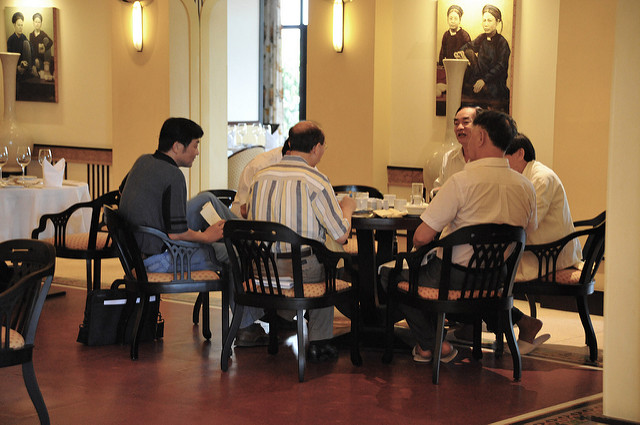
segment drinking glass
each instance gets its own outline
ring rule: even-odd
[[[412,194],[411,201],[412,199],[412,204],[421,204],[423,200],[423,187],[424,189],[423,183],[412,183]]]
[[[20,146],[17,150],[17,154],[16,158],[17,162],[22,168],[22,176],[24,182],[25,171],[25,167],[30,163],[31,159],[31,154],[30,147],[26,146]]]
[[[2,146],[1,148],[0,146],[0,180],[2,180],[2,168],[8,161],[8,150],[6,146]]]
[[[45,160],[51,164],[52,162],[52,154],[50,149],[40,149],[39,152],[38,157],[38,161],[41,166],[42,166]]]

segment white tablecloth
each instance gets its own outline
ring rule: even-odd
[[[31,188],[10,188],[4,187],[0,188],[0,241],[23,238],[31,239],[31,232],[38,226],[40,217],[44,214],[61,212],[73,204],[91,200],[87,183],[65,180],[62,187],[58,188],[37,187]],[[87,209],[82,209],[70,218],[67,228],[67,234],[88,232],[90,225],[91,211]],[[40,239],[53,237],[53,227],[50,222],[44,234],[40,234]]]

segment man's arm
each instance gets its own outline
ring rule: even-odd
[[[223,236],[223,229],[225,220],[220,220],[203,231],[195,231],[189,228],[186,232],[180,233],[172,233],[168,234],[169,238],[173,240],[180,240],[201,243],[211,243],[219,241]]]
[[[343,217],[347,219],[349,223],[346,233],[339,238],[335,241],[340,244],[344,244],[349,237],[351,229],[351,221],[352,215],[356,207],[356,203],[354,199],[350,197],[346,196],[340,201],[340,206],[343,213]]]
[[[413,241],[414,247],[418,248],[429,243],[433,241],[438,232],[425,223],[423,221],[416,230],[414,234]]]

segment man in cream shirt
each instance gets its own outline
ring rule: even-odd
[[[531,182],[535,188],[538,224],[537,230],[527,233],[526,245],[549,243],[559,239],[575,231],[565,191],[561,181],[554,171],[535,159],[535,150],[530,140],[524,134],[518,134],[510,146],[506,149],[505,155],[512,169],[519,172]],[[563,249],[558,258],[557,268],[561,269],[578,266],[582,257],[581,248],[578,239],[573,239]],[[516,277],[516,281],[525,281],[537,278],[538,274],[538,260],[531,252],[524,252]]]

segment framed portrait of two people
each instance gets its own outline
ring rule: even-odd
[[[59,60],[57,49],[58,10],[54,8],[14,7],[5,7],[5,28],[7,44],[7,51],[20,54],[16,75],[16,100],[26,101],[57,102],[58,96],[58,70]]]
[[[438,0],[437,16],[436,107],[436,115],[446,115],[447,79],[443,59],[467,59],[468,65],[463,78],[461,105],[476,105],[481,107],[510,113],[513,72],[513,43],[515,8],[515,0]]]

